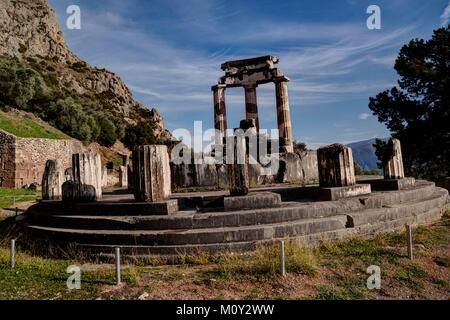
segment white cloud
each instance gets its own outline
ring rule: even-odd
[[[441,26],[445,27],[449,24],[450,20],[450,0],[447,6],[444,10],[441,16],[440,15],[441,22]]]
[[[370,114],[368,113],[362,113],[359,115],[359,119],[364,120],[368,119],[370,116]]]

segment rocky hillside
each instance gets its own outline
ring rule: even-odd
[[[156,109],[149,110],[133,99],[131,92],[119,77],[110,71],[92,67],[80,59],[69,50],[57,21],[53,10],[45,0],[0,0],[0,107],[10,107],[32,111],[70,135],[84,130],[83,137],[89,136],[86,142],[98,141],[104,144],[111,144],[114,139],[124,139],[126,130],[133,130],[132,126],[145,123],[150,127],[153,135],[152,139],[163,141],[170,139],[171,135],[164,127],[162,117]],[[78,118],[72,120],[86,124],[91,128],[72,128],[70,122],[66,118],[72,116],[68,109],[73,107],[76,111]],[[65,119],[58,119],[58,114],[69,113]],[[17,96],[21,91],[25,91],[25,95]],[[12,81],[16,83],[14,88]]]

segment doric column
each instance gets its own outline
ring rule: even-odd
[[[223,139],[225,136],[225,132],[227,128],[226,110],[225,99],[225,86],[221,85],[217,85],[212,87],[214,103],[214,117],[215,129],[219,132],[216,135],[216,144],[223,144]]]
[[[133,180],[134,184],[133,189],[135,200],[139,202],[161,202],[169,199],[171,194],[171,177],[169,156],[166,145],[143,145],[135,148],[132,155],[133,162]]]
[[[259,125],[258,112],[257,103],[256,90],[257,84],[249,84],[244,86],[245,94],[245,101],[246,119],[255,119],[255,123],[257,131],[259,131]]]
[[[64,172],[61,167],[59,160],[47,160],[46,162],[45,169],[42,180],[42,200],[60,200],[62,195],[62,185],[64,182]]]
[[[384,175],[385,179],[400,179],[404,178],[404,170],[402,158],[401,144],[399,139],[391,138],[388,143],[387,158],[384,169]]]
[[[102,199],[102,171],[101,158],[100,154],[96,153],[79,153],[72,155],[72,166],[74,183],[78,186],[87,185],[92,186],[95,194],[96,199]]]
[[[277,115],[277,119],[280,141],[280,147],[282,151],[287,152],[293,152],[293,143],[291,121],[289,103],[287,82],[289,81],[287,77],[283,77],[275,82],[276,90]]]
[[[317,151],[320,187],[342,187],[355,185],[356,181],[355,177],[353,157],[351,148],[345,146],[341,144],[335,144],[320,148]]]

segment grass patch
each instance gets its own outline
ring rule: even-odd
[[[350,300],[355,299],[353,295],[346,292],[339,288],[336,288],[325,285],[321,285],[317,287],[317,292],[314,298],[318,300]]]
[[[444,267],[450,267],[450,258],[448,257],[441,257],[439,256],[434,258],[434,262],[438,265]]]
[[[65,271],[69,265],[80,265],[79,261],[71,260],[67,260],[45,259],[18,252],[16,256],[16,265],[14,270],[10,270],[9,259],[9,253],[7,249],[0,248],[0,300],[7,299],[93,299],[102,295],[101,291],[102,285],[115,285],[115,274],[113,269],[105,269],[85,271],[81,272],[81,290],[69,290],[66,284],[70,274]],[[140,279],[139,273],[136,268],[126,268],[122,270],[122,281],[129,285],[136,285]]]
[[[272,246],[261,246],[253,254],[225,254],[220,257],[217,262],[217,266],[213,272],[216,276],[227,279],[236,278],[245,278],[254,280],[264,278],[271,278],[279,276],[280,272],[280,250],[278,245]],[[311,249],[303,247],[290,243],[286,243],[285,249],[286,271],[295,274],[303,274],[311,276],[316,275],[318,268],[316,258]]]
[[[6,112],[0,111],[0,129],[8,132],[18,137],[35,138],[62,139],[70,139],[70,137],[55,128],[44,122],[27,114],[23,113],[11,112]]]
[[[0,208],[7,208],[11,207],[14,203],[14,196],[16,202],[32,201],[36,200],[40,197],[40,193],[34,190],[25,188],[19,189],[0,188]]]

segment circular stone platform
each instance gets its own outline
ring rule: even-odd
[[[439,219],[448,207],[448,190],[435,187],[434,183],[418,180],[415,186],[405,190],[380,192],[333,201],[318,201],[308,200],[307,196],[314,192],[314,187],[300,187],[296,186],[254,189],[259,193],[266,191],[277,193],[281,196],[282,203],[276,207],[267,208],[227,211],[222,210],[225,192],[209,192],[185,194],[175,194],[172,198],[178,200],[180,211],[173,215],[153,215],[146,210],[146,204],[133,202],[131,194],[105,194],[101,201],[70,206],[59,201],[42,201],[28,209],[24,222],[31,236],[58,244],[75,244],[99,254],[111,254],[114,247],[121,246],[123,254],[136,256],[153,254],[167,256],[172,256],[182,253],[197,253],[198,251],[221,252],[228,250],[246,251],[255,249],[256,245],[270,243],[279,239],[289,239],[306,243],[315,243],[322,240],[341,238],[356,234],[364,235],[403,227],[407,223],[425,224]]]

